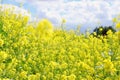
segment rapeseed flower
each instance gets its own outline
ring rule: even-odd
[[[8,79],[22,80],[26,79],[31,80],[80,80],[98,80],[105,79],[109,80],[111,78],[115,80],[120,80],[119,78],[120,74],[119,75],[120,65],[119,56],[120,48],[119,44],[120,40],[120,33],[119,28],[117,32],[113,33],[110,31],[107,32],[107,36],[101,36],[97,38],[93,36],[98,35],[94,31],[94,35],[90,35],[90,33],[82,34],[77,34],[73,29],[70,33],[70,31],[65,31],[60,29],[56,30],[53,30],[53,26],[51,22],[49,20],[45,19],[42,20],[38,23],[29,23],[27,17],[23,17],[22,15],[17,15],[13,14],[8,11],[7,11],[3,13],[0,9],[0,20],[2,24],[3,22],[2,33],[0,30],[0,78],[1,80]],[[117,25],[120,21],[118,20],[119,21],[115,21]],[[65,24],[66,21],[61,22]],[[102,31],[101,28],[100,31]]]
[[[0,62],[2,60],[3,61],[7,58],[8,54],[4,51],[0,51]]]
[[[116,23],[116,28],[120,29],[118,28],[120,28],[120,23]]]
[[[27,72],[25,71],[23,71],[19,74],[20,78],[25,79],[27,78]]]
[[[4,42],[1,38],[0,40],[0,47],[2,47],[4,43]]]

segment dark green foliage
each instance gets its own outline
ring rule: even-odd
[[[100,36],[106,36],[108,31],[111,30],[113,33],[117,31],[111,26],[106,26],[102,27],[104,26],[100,26],[98,27],[97,27],[92,31],[97,33],[95,34],[97,35],[94,35],[92,32],[91,34],[95,36],[97,37]]]

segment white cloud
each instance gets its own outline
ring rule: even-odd
[[[38,0],[38,1],[33,3],[34,7],[35,6],[40,8],[37,8],[38,12],[40,11],[44,12],[47,17],[50,18],[48,17],[52,18],[52,17],[57,19],[64,18],[65,18],[69,21],[67,22],[80,23],[95,22],[97,22],[97,20],[99,21],[102,17],[102,19],[104,18],[111,19],[111,16],[114,14],[109,15],[110,11],[111,13],[110,8],[113,6],[109,6],[111,5],[107,2],[105,1],[93,1],[91,2],[90,0],[88,1],[71,1],[64,3],[66,2],[62,1],[57,2],[59,1],[47,2],[42,2]],[[107,13],[107,17],[106,15]],[[99,16],[100,15],[102,16]]]
[[[67,24],[81,24],[85,25],[94,24],[96,23],[97,24],[98,22],[104,25],[107,25],[112,24],[110,22],[112,19],[114,17],[120,13],[120,4],[119,0],[113,0],[115,1],[111,0],[79,0],[81,1],[75,0],[15,0],[18,1],[24,1],[32,6],[36,7],[37,11],[36,15],[40,17],[41,18],[47,18],[54,22],[56,24],[60,22],[62,18],[65,18],[67,20]],[[94,26],[92,27],[96,27],[96,25]]]
[[[23,16],[27,16],[31,18],[31,14],[26,10],[17,6],[8,4],[0,4],[1,11],[8,10],[16,14],[22,14]]]

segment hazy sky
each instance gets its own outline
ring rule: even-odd
[[[32,15],[32,17],[36,17],[42,19],[42,18],[46,18],[53,22],[53,24],[59,26],[62,19],[66,19],[67,23],[65,24],[69,27],[67,28],[74,28],[78,25],[81,25],[83,30],[87,28],[93,28],[99,25],[112,25],[112,18],[120,14],[120,1],[118,0],[3,0],[2,3],[5,4],[12,4],[18,6],[21,4],[19,3],[23,3],[23,8],[30,11]]]

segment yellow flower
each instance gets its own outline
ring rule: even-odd
[[[4,80],[11,80],[8,78],[3,78],[5,79],[1,79]]]
[[[88,75],[86,76],[87,80],[95,80],[92,78],[93,77]]]
[[[28,80],[37,80],[35,75],[29,75],[28,78]]]
[[[58,65],[58,63],[51,61],[49,65],[53,68],[52,69],[56,68]]]
[[[72,74],[69,76],[68,75],[68,80],[75,80],[76,79],[76,75]]]
[[[106,80],[113,80],[109,77],[108,77],[106,78],[104,79]]]
[[[102,80],[98,78],[97,78],[94,80]]]
[[[94,33],[92,34],[96,36],[97,35],[96,32],[92,32]]]
[[[64,63],[61,64],[61,68],[67,68],[68,64],[64,62]]]
[[[27,72],[25,71],[23,71],[19,74],[20,78],[26,79],[27,77]]]
[[[38,24],[38,25],[36,29],[36,34],[40,37],[46,39],[48,39],[48,37],[51,37],[53,33],[53,27],[52,23],[48,20],[46,19],[41,20]]]
[[[3,71],[4,70],[0,68],[0,75]]]
[[[102,31],[104,29],[100,28],[99,31]]]
[[[48,76],[48,78],[52,79],[54,75],[53,73],[49,72],[47,76]]]
[[[36,78],[39,79],[41,75],[38,73],[36,73]]]
[[[108,59],[106,59],[102,62],[104,62],[104,66],[105,72],[113,74],[116,70],[114,67],[113,63]]]
[[[61,80],[67,80],[67,76],[66,75],[62,75],[61,78]]]
[[[64,19],[62,19],[62,23],[66,23],[66,20]]]
[[[38,28],[36,29],[43,30],[47,30],[51,29],[52,31],[53,27],[53,26],[51,22],[46,19],[41,20],[38,24]]]
[[[115,23],[117,22],[117,19],[115,18],[114,17],[112,21]]]
[[[46,76],[45,75],[41,76],[43,77],[43,80],[47,80]]]
[[[116,28],[120,28],[120,23],[117,23],[116,26]]]
[[[3,46],[4,42],[1,38],[0,41],[0,47]]]
[[[7,57],[8,56],[6,52],[2,51],[0,51],[0,60],[4,61]]]

